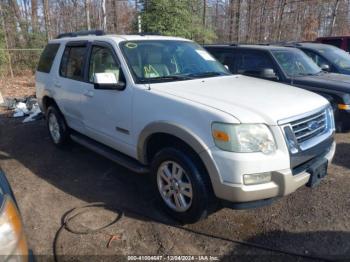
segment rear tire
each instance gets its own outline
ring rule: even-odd
[[[161,150],[154,156],[151,166],[151,172],[153,184],[157,199],[165,211],[178,221],[184,224],[194,223],[207,217],[211,209],[210,207],[214,198],[210,184],[210,180],[207,173],[195,157],[191,157],[190,153],[184,153],[178,149],[169,147]]]
[[[57,108],[56,106],[49,106],[46,112],[46,121],[51,140],[57,147],[62,147],[66,145],[68,143],[69,139],[69,130],[64,119],[64,118]]]

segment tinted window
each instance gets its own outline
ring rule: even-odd
[[[269,68],[273,68],[273,65],[271,60],[268,56],[263,53],[259,52],[254,52],[250,53],[243,53],[240,58],[237,62],[237,73],[242,74],[255,75],[259,75],[263,69]]]
[[[332,45],[340,48],[341,47],[342,39],[338,38],[340,39],[322,39],[321,41],[322,43]]]
[[[97,46],[93,46],[90,59],[89,74],[89,80],[90,82],[94,82],[94,75],[97,73],[113,73],[115,76],[117,81],[118,80],[120,79],[120,67],[118,63],[116,61],[113,56],[113,53],[108,48]]]
[[[38,66],[37,71],[43,72],[45,73],[49,73],[51,69],[52,65],[60,44],[48,44],[41,55]]]
[[[82,81],[84,77],[83,78],[84,72],[84,63],[86,51],[86,47],[84,46],[67,46],[62,57],[60,72],[61,76],[73,79]]]
[[[222,50],[212,49],[208,49],[209,52],[221,63],[229,68],[230,72],[235,73],[236,73],[236,69],[235,64],[238,58],[238,54],[235,53],[230,50]]]

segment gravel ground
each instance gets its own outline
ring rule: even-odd
[[[104,202],[106,209],[92,209],[78,219],[72,220],[72,226],[78,229],[95,228],[117,218],[122,209],[125,213],[116,223],[96,234],[76,235],[64,230],[59,238],[57,252],[62,260],[78,260],[85,261],[106,260],[127,260],[123,255],[209,255],[221,260],[309,261],[309,259],[280,254],[234,243],[191,232],[191,230],[230,239],[237,239],[301,254],[337,259],[350,260],[350,134],[340,134],[336,136],[338,146],[336,156],[329,170],[329,175],[316,189],[302,188],[292,194],[277,201],[270,206],[258,209],[242,211],[223,209],[197,224],[185,226],[185,230],[172,227],[173,221],[160,211],[154,202],[149,184],[149,177],[135,174],[76,144],[72,144],[68,149],[62,150],[56,149],[50,142],[43,120],[22,125],[21,121],[0,116],[0,165],[6,173],[16,195],[22,214],[30,246],[39,260],[52,259],[54,236],[60,226],[62,214],[77,206],[95,202]],[[106,247],[112,235],[115,239]],[[131,213],[129,209],[136,210],[139,214]],[[154,220],[145,218],[150,215]]]

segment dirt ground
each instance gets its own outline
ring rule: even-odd
[[[18,75],[13,78],[9,77],[0,77],[0,93],[1,93],[3,97],[14,98],[20,98],[28,96],[31,96],[35,94],[35,83],[34,78],[35,78],[32,72],[28,71],[24,71],[21,75]]]
[[[25,124],[18,120],[0,116],[0,165],[6,173],[16,195],[22,214],[30,247],[37,256],[37,261],[52,259],[54,235],[60,226],[62,215],[68,210],[88,203],[101,202],[106,203],[106,209],[95,209],[76,220],[72,226],[82,229],[93,228],[111,221],[124,209],[124,214],[118,222],[96,234],[76,235],[64,230],[59,238],[57,252],[61,259],[70,261],[79,260],[126,260],[126,255],[210,255],[217,259],[255,261],[288,261],[309,261],[305,258],[290,256],[237,244],[231,242],[189,232],[192,230],[229,239],[237,239],[301,254],[336,259],[350,260],[350,134],[338,134],[336,138],[338,147],[335,159],[329,170],[329,174],[315,190],[304,187],[293,194],[279,200],[267,207],[242,211],[223,209],[197,224],[186,226],[187,231],[170,226],[173,222],[161,212],[153,200],[148,177],[135,174],[76,144],[72,144],[68,149],[60,150],[54,147],[51,143],[43,120]],[[164,222],[161,223],[130,212],[129,209]],[[107,248],[108,240],[115,235],[114,239]],[[177,260],[173,256],[165,260]]]

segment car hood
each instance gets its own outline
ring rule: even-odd
[[[316,87],[322,87],[336,91],[344,92],[346,93],[350,93],[350,75],[346,75],[333,73],[323,73],[316,75],[304,76],[295,78],[295,83],[297,83],[307,85],[312,85]]]
[[[240,75],[225,76],[191,80],[178,82],[170,82],[151,85],[151,89],[156,91],[170,94],[223,111],[233,116],[242,123],[265,123],[271,125],[277,125],[278,121],[284,119],[305,113],[327,105],[327,100],[320,96],[310,92],[291,86]]]

